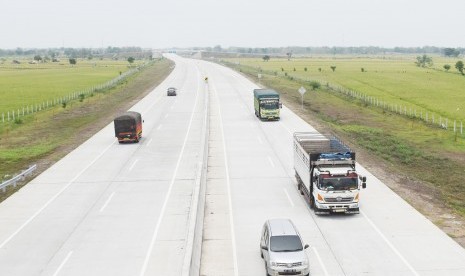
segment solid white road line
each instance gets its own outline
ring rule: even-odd
[[[224,130],[222,117],[219,98],[217,91],[214,85],[212,83],[212,89],[217,99],[219,121],[222,137],[223,148],[226,179],[228,194],[228,202],[230,214],[229,213],[230,221],[231,240],[232,246],[233,256],[233,260],[234,276],[238,276],[238,270],[237,255],[235,235],[234,227],[233,212],[232,206],[231,189],[229,172],[228,165],[228,161],[226,147]]]
[[[263,142],[261,138],[259,137],[257,137],[258,140],[260,144],[263,144]]]
[[[4,241],[0,244],[0,249],[4,246],[12,239],[23,229],[34,219],[46,208],[60,195],[78,178],[90,167],[112,146],[115,144],[115,141],[108,146],[91,162],[83,169],[71,180],[56,194],[50,199],[33,215],[26,221],[13,233]]]
[[[132,170],[138,161],[138,160],[137,158],[129,168],[129,171],[133,171]]]
[[[290,199],[290,195],[288,193],[286,188],[283,188],[284,192],[286,195],[292,207],[294,207],[295,206],[291,198]]]
[[[161,130],[162,126],[161,123],[157,128],[157,130]]]
[[[106,201],[99,211],[100,212],[102,212],[107,206],[111,200],[115,193],[116,192],[113,192]]]
[[[368,222],[375,230],[387,244],[409,269],[412,273],[412,274],[417,276],[419,275],[406,259],[404,257],[395,247],[386,237],[372,221],[361,211],[360,210],[360,214],[362,214]]]
[[[197,91],[196,95],[195,104],[193,108],[188,127],[184,140],[182,148],[178,158],[176,166],[163,204],[160,213],[156,226],[153,233],[152,237],[140,274],[141,276],[145,275],[148,265],[149,260],[157,237],[160,226],[164,216],[167,204],[171,194],[172,190],[180,164],[187,142],[191,128],[197,105],[200,86],[199,83],[200,78],[198,68],[197,70],[198,79],[197,86]]]
[[[275,165],[270,156],[267,156],[268,160],[272,167],[275,167]]]
[[[53,275],[53,276],[57,276],[63,267],[71,256],[73,252],[74,251],[70,251],[67,255],[65,259],[62,262],[58,268]]]
[[[323,271],[326,276],[330,276],[329,275],[325,266],[316,248],[317,247],[312,247],[313,250],[321,267],[323,270]]]
[[[167,114],[163,117],[166,118],[170,117],[169,116],[169,114]]]
[[[154,138],[151,138],[146,145],[148,147],[151,143],[153,139]]]

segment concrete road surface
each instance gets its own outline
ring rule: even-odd
[[[255,117],[253,109],[253,88],[260,88],[232,70],[210,63],[203,63],[201,67],[206,71],[209,77],[210,107],[210,139],[209,168],[204,229],[201,275],[265,275],[264,263],[260,256],[259,246],[260,232],[265,220],[271,218],[290,218],[297,226],[305,242],[311,246],[307,251],[311,266],[311,275],[465,275],[465,250],[360,165],[356,168],[367,177],[367,189],[361,192],[361,215],[347,215],[315,216],[297,190],[293,167],[292,134],[297,131],[313,131],[315,130],[284,106],[280,122],[262,122]]]
[[[185,60],[174,57],[177,65],[173,72],[164,82],[130,110],[141,112],[144,120],[142,140],[137,144],[118,144],[114,135],[113,122],[27,185],[0,205],[0,275],[10,276],[53,275],[181,275],[185,251],[187,228],[195,179],[201,153],[202,130],[205,125],[205,85],[202,79],[203,74],[194,61]],[[178,97],[166,97],[166,89],[170,86],[178,87]]]
[[[311,275],[465,275],[465,250],[420,214],[360,165],[357,169],[367,176],[367,189],[362,191],[360,215],[315,216],[297,190],[293,170],[292,135],[294,131],[311,131],[315,130],[284,106],[281,120],[276,122],[261,122],[254,116],[252,90],[258,87],[237,73],[216,64],[169,55],[177,63],[173,73],[156,89],[131,109],[143,113],[143,138],[140,143],[119,145],[116,141],[111,123],[68,155],[0,205],[0,276],[60,275],[181,275],[189,257],[190,218],[197,209],[193,205],[200,164],[203,160],[202,143],[208,137],[208,160],[202,250],[200,274],[209,276],[266,275],[259,249],[260,231],[265,220],[271,218],[291,218],[310,247],[307,251],[311,266]],[[178,97],[167,97],[165,89],[170,86],[178,87]],[[209,126],[207,137],[205,131],[207,113]],[[208,75],[208,84],[203,80]]]

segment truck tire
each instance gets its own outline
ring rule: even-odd
[[[304,192],[302,190],[302,184],[300,183],[298,183],[298,189],[301,195],[304,195]]]
[[[311,195],[310,198],[310,208],[316,210],[315,205],[315,201],[313,195]]]

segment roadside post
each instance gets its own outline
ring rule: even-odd
[[[302,86],[302,87],[298,89],[298,91],[301,95],[301,105],[303,111],[304,94],[306,93],[306,89]]]

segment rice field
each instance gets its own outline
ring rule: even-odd
[[[308,80],[315,80],[324,85],[328,83],[334,85],[340,86],[353,90],[389,104],[410,107],[420,112],[434,114],[452,119],[465,121],[465,78],[455,68],[455,64],[459,59],[455,58],[433,57],[434,65],[430,68],[420,68],[415,65],[415,56],[391,57],[387,58],[377,57],[370,58],[366,57],[349,57],[324,57],[287,59],[271,59],[267,63],[261,59],[228,59],[229,62],[238,63],[243,66],[259,67],[265,72],[271,72],[279,76],[285,75]],[[442,67],[447,63],[452,67],[448,72]],[[335,70],[330,69],[334,66]]]
[[[18,60],[21,64],[13,64],[13,58],[5,59],[0,62],[0,114],[23,108],[22,107],[40,104],[47,101],[52,101],[74,92],[81,91],[103,83],[117,77],[121,74],[131,69],[128,62],[123,60],[112,60],[108,59],[100,60],[96,60],[78,59],[76,65],[69,64],[68,59],[56,62],[29,64],[30,60]],[[137,61],[131,66],[136,66],[139,61]]]

